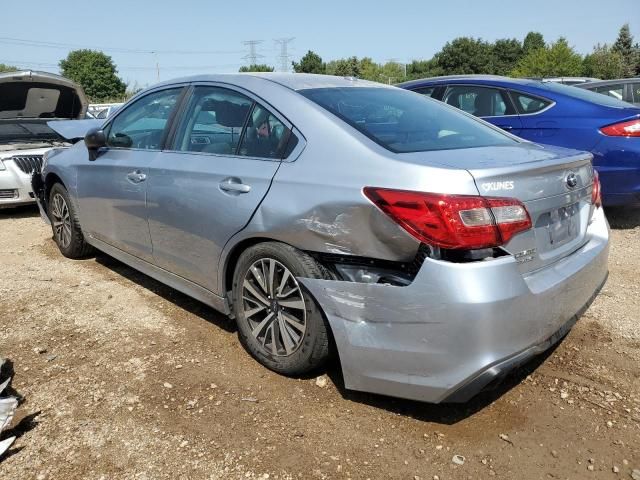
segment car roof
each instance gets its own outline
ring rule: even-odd
[[[158,86],[170,85],[180,83],[205,82],[213,82],[228,83],[243,86],[247,84],[249,80],[262,80],[266,82],[273,82],[295,91],[306,89],[317,88],[360,87],[393,88],[392,86],[360,79],[353,77],[345,77],[317,74],[273,72],[249,72],[247,73],[221,74],[212,74],[198,75],[174,79],[157,85]]]
[[[422,85],[446,83],[451,81],[455,82],[466,81],[499,83],[500,82],[520,84],[523,85],[534,85],[541,82],[539,80],[523,79],[519,79],[496,75],[454,75],[431,77],[413,80],[397,84],[396,86],[403,88],[409,88]]]
[[[614,84],[619,84],[636,83],[640,82],[640,77],[636,77],[634,78],[615,79],[607,80],[602,80],[589,82],[579,85],[579,87],[588,89],[592,87],[603,86]]]

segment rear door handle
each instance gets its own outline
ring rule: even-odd
[[[512,130],[513,128],[513,126],[507,125],[498,125],[498,127],[504,130]]]
[[[236,194],[249,193],[251,190],[251,186],[241,183],[240,179],[234,177],[223,180],[219,185],[221,190],[232,193]]]
[[[127,178],[130,182],[135,183],[140,183],[146,180],[146,174],[142,173],[139,169],[134,171],[127,174]]]

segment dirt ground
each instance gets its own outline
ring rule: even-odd
[[[291,379],[276,375],[254,362],[238,343],[234,325],[218,313],[104,255],[78,262],[62,258],[35,209],[0,211],[0,355],[12,359],[15,376],[12,387],[25,398],[12,425],[19,438],[0,464],[0,479],[170,479],[265,478],[320,479],[324,478],[473,479],[485,478],[524,479],[630,479],[640,460],[640,213],[608,212],[613,229],[609,280],[601,294],[557,349],[514,373],[503,386],[462,406],[437,406],[347,391],[342,386],[338,365],[329,366],[327,386],[318,386],[315,378]],[[452,462],[454,454],[465,457],[462,466]]]

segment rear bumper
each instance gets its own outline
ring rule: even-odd
[[[302,282],[322,306],[332,329],[338,350],[347,388],[436,403],[446,401],[466,401],[497,377],[548,348],[567,332],[606,280],[609,245],[608,225],[602,209],[598,209],[588,230],[589,241],[573,254],[543,269],[523,275],[512,256],[485,262],[458,264],[427,259],[411,285],[403,287],[300,278]]]

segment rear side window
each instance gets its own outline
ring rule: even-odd
[[[468,85],[455,85],[448,88],[443,98],[444,102],[462,110],[475,116],[482,117],[512,115],[516,113],[513,109],[506,94],[503,90],[493,88]]]
[[[426,87],[418,88],[411,91],[427,96],[432,97],[437,87],[433,86],[431,87]]]
[[[519,114],[530,114],[539,112],[551,105],[551,101],[538,97],[534,97],[520,92],[510,91],[511,95]]]
[[[238,152],[239,155],[246,156],[264,158],[282,158],[282,154],[286,147],[289,135],[289,130],[281,121],[265,108],[256,104],[249,118],[244,136]]]
[[[343,87],[299,90],[301,94],[327,110],[380,145],[393,152],[400,153],[469,148],[500,145],[515,145],[517,141],[495,129],[439,102],[413,94],[412,92],[396,88],[364,87]]]
[[[226,154],[235,154],[248,115],[253,103],[251,99],[235,91],[217,87],[196,87],[190,100],[188,109],[177,136],[177,150],[181,151]]]
[[[601,86],[593,88],[592,90],[599,93],[615,98],[619,100],[624,100],[624,84],[610,84],[612,85]]]

